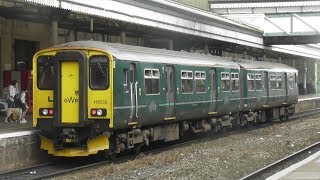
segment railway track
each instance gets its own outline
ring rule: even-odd
[[[43,164],[36,166],[26,168],[15,171],[7,172],[0,174],[0,179],[41,179],[53,177],[85,169],[95,168],[113,163],[121,163],[136,158],[136,155],[130,153],[119,156],[115,161],[107,160],[102,161],[97,158],[94,160],[88,160],[88,158],[70,159],[66,160],[62,159],[59,161]],[[191,136],[191,139],[187,139],[186,141],[181,141],[173,143],[159,144],[143,149],[142,152],[146,155],[156,154],[161,152],[170,150],[179,147],[188,146],[188,145],[217,139],[234,134],[241,133],[248,131],[266,127],[272,125],[272,123],[266,123],[246,129],[240,129],[228,132],[221,134],[216,134],[212,136],[213,133],[200,134],[195,136]],[[266,167],[261,169],[243,178],[244,179],[257,179],[257,177],[263,177],[267,175],[262,175],[262,173],[268,174],[267,172],[271,173],[275,173],[275,171],[270,171],[273,169],[277,169],[276,166],[281,166],[281,164],[286,162],[285,158]],[[292,120],[297,118],[314,114],[320,113],[320,109],[315,109],[302,113],[298,113],[293,116],[288,120]],[[301,151],[312,151],[307,149],[312,149],[312,147],[310,146]],[[276,123],[286,122],[288,121],[276,121]],[[320,149],[320,141],[316,146]],[[292,159],[298,155],[292,155]],[[303,154],[303,153],[299,151],[297,154]]]

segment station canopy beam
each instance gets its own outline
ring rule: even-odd
[[[264,31],[264,45],[273,45],[304,44],[320,43],[320,1],[295,1],[273,2],[252,2],[248,1],[244,3],[239,3],[235,2],[231,3],[218,3],[214,1],[210,1],[211,11],[233,19],[238,19],[257,26]]]

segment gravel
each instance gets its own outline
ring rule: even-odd
[[[152,155],[139,154],[136,159],[128,161],[124,163],[107,165],[95,169],[91,169],[62,176],[54,179],[215,179],[219,180],[230,179],[238,179],[282,158],[314,143],[319,141],[320,135],[320,119],[317,114],[309,117],[273,125],[263,128],[235,134],[218,139],[195,143],[191,145],[184,146]]]

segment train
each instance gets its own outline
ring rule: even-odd
[[[283,64],[222,57],[218,56],[135,46],[95,41],[76,41],[66,43],[42,50],[35,54],[33,60],[33,126],[40,130],[41,149],[54,156],[67,157],[87,156],[101,153],[107,156],[113,157],[124,151],[136,151],[153,143],[175,141],[180,139],[187,134],[223,131],[230,128],[242,127],[261,122],[286,119],[294,114],[298,96],[297,79],[299,70]]]

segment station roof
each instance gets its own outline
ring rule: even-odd
[[[165,30],[212,39],[254,47],[263,48],[263,32],[257,28],[244,22],[228,19],[213,13],[177,3],[173,1],[157,0],[150,0],[146,1],[142,0],[110,0],[106,1],[94,0],[89,1],[85,0],[24,0],[25,2],[66,10],[73,12],[115,20],[129,23],[152,27]]]
[[[253,2],[255,1],[249,2],[241,2],[223,3],[216,3],[214,0],[211,4],[211,8],[213,9],[230,8],[259,8],[278,7],[303,7],[314,6],[318,6],[320,5],[320,1],[298,1],[282,2],[284,1],[278,2],[267,1],[261,2]]]

